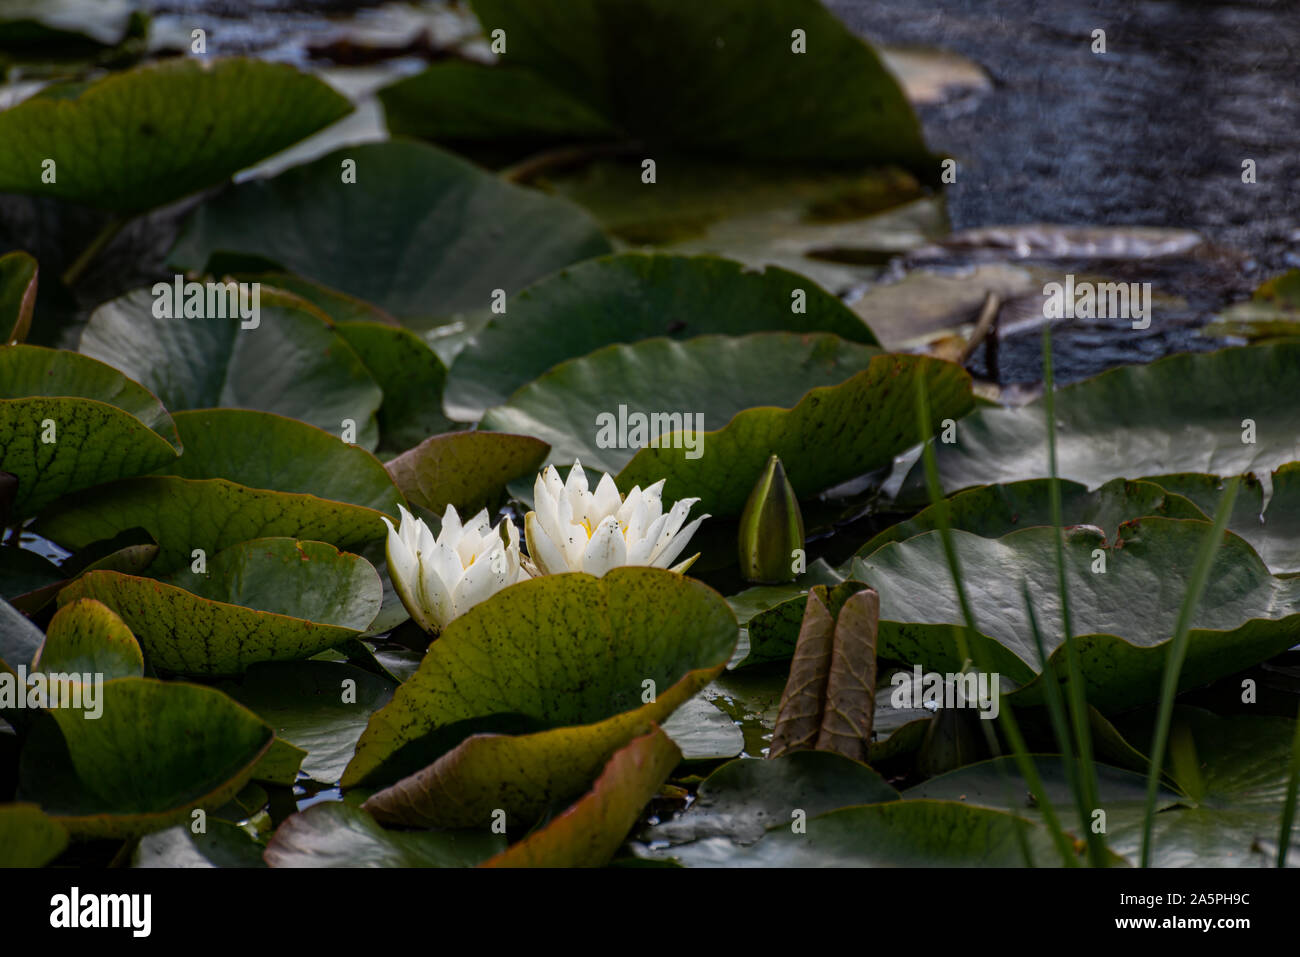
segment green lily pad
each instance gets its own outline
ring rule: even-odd
[[[1282,466],[1271,474],[1271,493],[1267,507],[1263,506],[1263,484],[1253,475],[1243,476],[1228,527],[1249,542],[1274,574],[1291,574],[1300,572],[1300,462],[1292,462]],[[1218,476],[1195,473],[1152,476],[1150,481],[1193,502],[1207,515],[1213,515],[1223,491],[1224,479]]]
[[[43,867],[59,855],[68,844],[68,834],[64,827],[49,817],[35,804],[0,804],[0,867],[8,868],[27,867]]]
[[[264,858],[271,867],[472,867],[505,848],[506,838],[487,829],[409,832],[384,830],[367,812],[342,803],[331,802],[316,804],[288,818],[278,829],[266,849]]]
[[[695,867],[1018,867],[1026,865],[1016,830],[1022,828],[1033,864],[1058,866],[1061,859],[1046,828],[1007,813],[948,801],[908,800],[844,808],[806,819],[806,833],[796,833],[789,828],[774,830],[750,846],[735,845],[726,837],[708,838],[673,848],[670,855],[683,865]]]
[[[24,341],[29,330],[36,299],[38,272],[38,263],[31,255],[19,250],[0,256],[0,346]]]
[[[776,759],[745,758],[729,762],[714,772],[700,785],[695,802],[685,812],[666,822],[648,828],[641,837],[648,842],[675,845],[721,836],[739,844],[753,844],[771,830],[790,827],[797,809],[808,819],[840,808],[899,800],[899,795],[876,771],[847,757],[828,751],[793,751]]]
[[[63,605],[50,621],[43,644],[32,662],[32,669],[48,673],[98,674],[107,679],[143,676],[143,655],[139,644],[126,624],[109,608],[98,601],[83,599]]]
[[[235,278],[242,281],[258,281],[267,286],[286,291],[306,301],[338,324],[354,322],[372,322],[397,327],[397,320],[376,305],[332,288],[327,285],[285,272],[265,272],[248,274],[237,274]]]
[[[747,655],[733,667],[739,668],[750,667],[775,661],[789,661],[794,653],[808,600],[806,593],[753,615],[746,624],[749,649]],[[828,607],[833,617],[837,616],[840,608],[849,597],[863,588],[862,581],[851,578],[840,583],[828,586]]]
[[[344,788],[403,780],[366,802],[381,820],[397,818],[426,826],[486,825],[497,807],[506,811],[510,821],[535,819],[553,801],[577,796],[596,776],[612,754],[654,722],[662,721],[712,679],[723,668],[736,639],[735,619],[719,595],[698,582],[659,569],[623,566],[598,579],[581,573],[544,576],[511,586],[452,622],[426,654],[417,673],[398,689],[391,704],[373,716],[342,781]],[[431,783],[446,800],[433,801],[420,785]],[[532,733],[473,733],[512,727]]]
[[[752,268],[779,266],[804,276],[838,295],[859,287],[893,257],[943,237],[950,229],[941,197],[929,195],[914,175],[896,167],[856,169],[761,164],[645,151],[623,158],[600,159],[579,168],[539,175],[536,184],[587,209],[608,233],[628,244],[682,254],[714,254],[742,262]],[[643,158],[655,158],[655,183],[643,182]]]
[[[444,401],[449,415],[465,421],[476,421],[488,408],[506,402],[515,391],[561,361],[585,355],[610,344],[667,335],[678,339],[708,334],[740,335],[761,331],[828,332],[869,345],[879,345],[870,331],[844,304],[805,278],[781,269],[747,270],[738,263],[716,258],[626,253],[585,262],[547,277],[517,295],[472,338],[453,364]],[[608,322],[613,313],[619,316],[617,324]]]
[[[448,370],[436,353],[418,336],[406,329],[382,325],[372,321],[351,321],[337,324],[336,331],[355,351],[383,391],[383,401],[378,411],[379,447],[382,452],[396,453],[411,448],[429,437],[455,428],[454,423],[443,414],[441,400]]]
[[[686,702],[661,724],[662,729],[680,750],[682,759],[690,761],[711,761],[734,758],[743,751],[745,742],[743,732],[731,717],[713,704],[702,693]]]
[[[817,559],[810,565],[805,573],[792,582],[778,584],[753,586],[727,598],[728,603],[732,608],[742,626],[746,625],[755,615],[807,594],[812,585],[839,585],[845,578],[822,559]]]
[[[66,577],[60,567],[41,555],[24,548],[0,547],[0,597],[13,601],[24,595],[46,588],[56,583],[64,581]]]
[[[170,868],[263,867],[262,847],[254,841],[249,833],[235,824],[215,818],[208,818],[204,833],[194,834],[188,826],[178,826],[150,834],[141,839],[132,857],[132,866],[139,868]]]
[[[681,342],[660,338],[604,347],[584,357],[563,362],[515,393],[506,404],[487,411],[479,428],[537,436],[553,446],[547,461],[568,465],[577,457],[589,468],[615,473],[637,454],[634,419],[644,417],[639,443],[651,441],[649,415],[673,413],[676,421],[663,420],[662,432],[723,426],[744,410],[767,405],[793,405],[814,387],[840,383],[868,367],[879,354],[878,348],[846,341],[827,333],[764,332],[740,337],[708,335]],[[623,436],[614,436],[631,448],[608,447],[599,416],[609,414],[613,432],[625,409],[629,423]],[[719,454],[708,445],[706,434],[703,447],[673,451],[695,455],[687,463],[693,466],[716,459]],[[641,483],[643,488],[668,473],[664,471]],[[758,474],[757,470],[746,482],[746,497]],[[663,392],[667,382],[673,383],[670,397]]]
[[[895,162],[937,176],[937,164],[925,148],[916,119],[899,86],[872,49],[815,0],[724,0],[700,9],[669,0],[589,0],[577,7],[562,0],[476,0],[471,4],[486,32],[502,28],[508,41],[503,63],[525,66],[609,118],[630,136],[655,148],[668,147],[750,159],[828,163]],[[797,52],[795,29],[803,31],[806,53]]]
[[[919,439],[915,410],[916,381],[924,376],[927,384],[933,425],[962,416],[973,408],[969,376],[957,365],[914,355],[877,355],[864,370],[840,384],[813,389],[790,408],[752,408],[738,414],[722,429],[702,435],[705,456],[690,460],[686,448],[654,447],[641,449],[616,477],[621,490],[667,478],[663,493],[666,501],[691,495],[701,497],[700,508],[716,516],[739,515],[770,454],[778,455],[799,498],[808,498],[833,485],[885,465]]]
[[[137,13],[137,4],[132,0],[96,0],[92,4],[81,0],[7,0],[0,14],[0,49],[28,52],[33,46],[43,51],[51,47],[68,51],[117,46],[128,36]]]
[[[18,477],[18,490],[12,509],[14,517],[28,517],[63,494],[127,476],[148,472],[175,458],[181,449],[174,425],[160,401],[144,388],[103,363],[74,353],[24,345],[0,347],[0,468]]]
[[[308,752],[300,769],[315,780],[331,784],[338,781],[371,714],[389,702],[395,685],[366,671],[345,664],[325,661],[270,662],[253,666],[240,679],[220,685],[225,692],[254,712],[274,728],[278,737]]]
[[[1296,458],[1296,437],[1300,432],[1300,407],[1290,399],[1300,388],[1300,341],[1166,357],[1146,365],[1120,367],[1059,390],[1056,396],[1058,476],[1095,488],[1117,476],[1137,477],[1178,472],[1202,472],[1224,475],[1275,468]],[[953,491],[976,484],[1016,481],[1048,474],[1045,418],[1041,400],[1016,408],[985,408],[958,425],[954,444],[938,443],[935,448],[943,489]],[[909,476],[899,497],[923,498],[923,481],[918,464]],[[1249,436],[1245,419],[1254,422],[1254,442],[1242,441]]]
[[[328,542],[342,548],[354,548],[384,536],[383,513],[394,517],[403,498],[381,464],[371,454],[307,424],[273,414],[246,410],[212,409],[177,413],[177,428],[188,440],[185,454],[165,468],[173,475],[143,477],[103,486],[92,497],[57,504],[41,521],[41,534],[74,551],[134,527],[145,528],[158,543],[159,554],[151,570],[162,575],[192,563],[194,549],[203,549],[208,556],[240,542],[263,537],[289,537]],[[221,523],[211,522],[212,515],[222,515]]]
[[[19,665],[28,666],[39,650],[45,637],[41,630],[29,619],[6,601],[0,600],[0,668],[12,674]]]
[[[176,427],[186,443],[184,455],[159,472],[189,479],[226,479],[252,488],[311,495],[395,515],[403,497],[380,462],[368,452],[319,429],[279,415],[251,410],[206,409],[176,413]]]
[[[1088,701],[1102,711],[1135,706],[1158,697],[1165,656],[1200,543],[1211,526],[1206,522],[1144,517],[1124,524],[1112,543],[1087,525],[1066,530],[1065,537],[1066,576]],[[1033,527],[992,540],[959,530],[951,533],[979,634],[967,638],[982,643],[989,668],[1022,685],[1031,682],[1041,670],[1022,596],[1022,583],[1028,587],[1046,648],[1059,672],[1064,668],[1053,527]],[[1179,687],[1192,687],[1256,664],[1294,644],[1300,606],[1300,580],[1274,578],[1245,541],[1228,532],[1216,555],[1208,584],[1194,616]],[[954,627],[964,627],[938,531],[882,547],[867,558],[852,561],[853,576],[877,588],[881,599],[879,655],[940,672],[958,672],[963,668],[952,639]],[[1041,681],[1017,692],[1017,703],[1041,702]],[[1105,572],[1092,570],[1103,557]]]
[[[1218,337],[1234,336],[1256,341],[1300,336],[1300,269],[1292,269],[1267,281],[1254,291],[1250,300],[1230,306],[1201,330],[1203,335]]]
[[[1014,758],[1005,756],[975,763],[933,778],[906,791],[904,797],[909,800],[922,799],[957,801],[970,805],[1005,810],[1039,823],[1043,821],[1041,809],[1033,798]],[[1104,835],[1110,850],[1137,864],[1135,837],[1139,840],[1146,799],[1146,775],[1098,763],[1095,767],[1098,795],[1097,809],[1105,812]],[[1062,759],[1056,755],[1031,755],[1046,795],[1063,829],[1079,835],[1095,824],[1092,816],[1081,823],[1078,819],[1076,799],[1069,786]],[[1183,800],[1182,796],[1162,786],[1157,793],[1156,811],[1162,812]]]
[[[658,727],[653,726],[648,733],[632,740],[614,754],[588,793],[561,814],[508,849],[485,862],[485,867],[598,867],[607,864],[617,851],[645,807],[681,759],[681,753],[670,738]]]
[[[382,389],[346,338],[339,335],[325,315],[297,296],[269,289],[260,290],[257,323],[227,313],[224,299],[216,316],[158,318],[154,312],[156,297],[151,289],[139,289],[96,309],[81,335],[80,352],[107,363],[153,391],[170,411],[205,409],[219,406],[263,410],[299,419],[339,435],[346,419],[353,422],[356,443],[373,450],[379,438],[375,417],[382,399]]]
[[[94,498],[84,503],[63,505],[39,526],[42,534],[72,550],[136,526],[146,528],[158,541],[159,553],[150,573],[166,574],[191,565],[195,550],[202,550],[208,558],[225,549],[257,538],[284,537],[326,542],[347,550],[382,539],[385,533],[380,511],[310,495],[251,488],[221,479],[192,479],[164,476],[124,480],[98,489]],[[219,525],[212,521],[213,515],[223,518]]]
[[[396,484],[411,504],[441,516],[448,505],[453,505],[463,514],[471,515],[498,502],[508,483],[518,478],[532,476],[545,460],[549,447],[545,442],[528,436],[476,431],[461,431],[433,436],[389,462],[386,467]]]
[[[278,737],[272,743],[271,747],[254,769],[252,780],[291,788],[297,780],[303,762],[307,755],[306,751]]]
[[[507,66],[492,66],[453,58],[430,64],[423,72],[400,80],[377,91],[391,135],[416,137],[439,143],[462,145],[499,142],[533,148],[556,142],[568,142],[610,138],[618,131],[595,110],[559,89],[532,70]]]
[[[1109,540],[1115,536],[1120,524],[1131,519],[1149,516],[1199,520],[1208,520],[1203,508],[1173,489],[1147,481],[1113,479],[1091,492],[1078,482],[1060,482],[1061,514],[1064,525],[1090,525],[1101,529]],[[964,491],[946,500],[948,526],[992,539],[1020,528],[1051,524],[1050,479],[1035,479],[1001,485],[981,486]],[[857,551],[857,556],[866,557],[890,542],[901,541],[937,528],[940,506],[930,506],[911,518],[879,533]],[[1213,514],[1214,506],[1211,502],[1209,514]]]
[[[0,141],[18,145],[0,156],[0,190],[63,199],[125,214],[136,214],[222,182],[234,173],[293,144],[351,111],[348,100],[320,80],[287,65],[242,58],[207,60],[180,57],[112,74],[90,84],[46,89],[0,115]],[[43,182],[46,159],[55,161],[55,182]]]
[[[61,606],[82,597],[96,598],[114,610],[127,623],[156,667],[183,674],[236,674],[259,662],[305,658],[363,632],[378,612],[383,588],[373,567],[361,557],[341,552],[326,543],[280,538],[251,540],[217,553],[207,560],[206,575],[185,570],[167,582],[104,571],[92,572],[65,588],[58,597]]]
[[[141,529],[131,529],[112,538],[100,541],[78,552],[57,566],[42,557],[20,549],[7,549],[0,552],[0,569],[6,568],[7,552],[21,552],[45,563],[41,567],[27,564],[27,571],[40,578],[43,582],[32,589],[18,593],[10,599],[18,609],[30,616],[40,612],[53,600],[64,585],[88,571],[104,569],[140,575],[156,558],[158,551],[156,543]],[[0,570],[0,581],[4,581],[4,572]]]
[[[1188,765],[1181,768],[1170,752],[1165,768],[1187,795],[1179,805],[1157,815],[1153,824],[1151,864],[1157,867],[1275,867],[1296,723],[1288,718],[1254,715],[1220,717],[1196,708],[1179,706],[1175,708],[1171,740],[1187,749]],[[1141,818],[1120,822],[1111,841],[1112,847],[1136,862],[1140,853]],[[1136,715],[1120,723],[1126,737],[1145,745],[1152,737],[1153,725],[1145,715]],[[1287,859],[1288,867],[1300,867],[1300,834],[1293,829]]]
[[[97,720],[86,720],[80,712],[61,708],[48,710],[34,726],[21,754],[19,790],[23,800],[33,801],[74,836],[128,838],[190,821],[190,812],[195,808],[216,809],[240,791],[272,741],[272,730],[250,712],[212,688],[140,678],[119,678],[102,684],[102,713]]]
[[[348,146],[269,180],[243,183],[200,207],[188,222],[170,257],[180,267],[203,272],[217,252],[258,257],[376,304],[400,318],[443,316],[489,308],[496,288],[510,294],[557,268],[610,251],[608,242],[588,215],[567,203],[503,181],[450,154],[427,145],[399,141]],[[341,182],[344,160],[356,162],[356,183]]]

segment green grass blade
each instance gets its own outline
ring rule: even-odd
[[[1181,605],[1174,635],[1169,647],[1162,682],[1157,723],[1150,755],[1140,863],[1143,868],[1149,866],[1151,849],[1150,844],[1159,780],[1168,741],[1179,677],[1187,649],[1191,622],[1208,580],[1216,552],[1221,543],[1239,486],[1239,476],[1234,476],[1228,481],[1216,510],[1212,526],[1200,545],[1188,589]]]
[[[1036,766],[1030,758],[1012,708],[1001,707],[998,719],[1011,746],[1017,766],[1026,785],[1034,797],[1065,866],[1078,866],[1071,841],[1061,825],[1044,787]],[[948,501],[942,494],[933,447],[929,440],[922,445],[922,457],[930,500],[935,510],[936,522],[966,628],[973,637],[979,634],[973,611],[968,600],[948,519]],[[921,435],[930,434],[928,392],[922,378],[918,381],[917,404],[918,421]],[[957,627],[956,634],[959,653],[964,661],[973,661],[982,672],[989,673],[979,651],[972,657],[962,630]],[[1032,856],[1022,826],[1017,826],[1017,838],[1027,865],[1033,866]],[[1014,794],[1008,777],[999,762],[999,771],[1011,807]],[[992,737],[992,729],[986,728],[986,733]],[[989,748],[997,756],[996,746]]]
[[[1282,868],[1286,866],[1286,861],[1296,809],[1297,792],[1300,787],[1300,716],[1298,716],[1292,748],[1287,789],[1280,830],[1277,860],[1277,867]]]
[[[1055,529],[1055,545],[1058,588],[1062,612],[1063,642],[1066,652],[1069,700],[1078,752],[1079,779],[1086,808],[1090,810],[1099,807],[1097,778],[1093,755],[1081,661],[1074,640],[1065,563],[1064,535],[1056,445],[1055,401],[1051,341],[1051,323],[1046,323],[1043,330],[1044,400],[1049,471],[1049,498],[1052,525]],[[1105,866],[1109,860],[1104,837],[1087,827],[1085,832],[1091,866]]]

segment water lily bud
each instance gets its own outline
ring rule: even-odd
[[[739,542],[739,562],[742,575],[749,581],[759,583],[775,583],[793,581],[796,577],[796,555],[804,547],[804,526],[796,495],[787,478],[778,456],[772,455],[748,499],[740,521]]]

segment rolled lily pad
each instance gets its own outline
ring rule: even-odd
[[[1300,463],[1291,462],[1274,471],[1271,476],[1271,494],[1266,508],[1263,502],[1263,489],[1260,481],[1252,474],[1243,477],[1229,522],[1229,528],[1248,541],[1275,574],[1291,574],[1300,572]],[[1218,476],[1195,473],[1152,476],[1151,481],[1194,502],[1206,515],[1213,515],[1223,491],[1224,479]]]
[[[453,505],[463,514],[474,514],[481,508],[495,505],[509,482],[521,477],[532,476],[545,460],[550,447],[544,442],[529,436],[475,431],[459,431],[431,437],[388,463],[386,469],[410,503],[441,516],[448,505]]]
[[[705,334],[741,335],[761,331],[831,332],[849,340],[878,346],[873,334],[845,305],[806,278],[782,269],[747,270],[738,263],[716,258],[626,253],[585,262],[545,278],[514,297],[503,314],[494,316],[471,339],[452,366],[445,403],[449,415],[465,421],[476,421],[488,408],[506,402],[513,392],[564,360],[582,356],[608,344],[664,336],[680,339]],[[620,317],[615,325],[608,320],[613,313]]]
[[[92,499],[61,502],[41,520],[42,534],[73,550],[134,527],[145,528],[158,543],[159,554],[150,572],[165,574],[192,563],[194,549],[203,549],[208,556],[235,544],[255,538],[285,536],[329,543],[351,549],[384,537],[383,513],[394,517],[403,498],[380,463],[371,454],[309,425],[265,412],[215,409],[178,413],[178,428],[191,442],[184,455],[166,468],[173,476],[132,479],[100,487]],[[222,523],[213,524],[211,515],[222,515]]]
[[[1133,706],[1157,698],[1168,646],[1200,543],[1211,528],[1208,522],[1151,517],[1125,523],[1112,543],[1087,525],[1068,529],[1065,538],[1066,573],[1074,629],[1083,666],[1087,700],[1102,711]],[[1028,587],[1047,652],[1064,669],[1053,527],[1035,527],[990,540],[961,530],[951,533],[979,634],[967,638],[982,643],[989,668],[1025,685],[1039,673],[1039,662],[1022,596],[1022,582]],[[1179,687],[1192,687],[1259,663],[1293,645],[1300,614],[1300,580],[1274,578],[1245,541],[1228,532],[1216,554],[1208,584],[1194,615]],[[852,561],[853,576],[875,586],[881,597],[879,655],[944,673],[962,670],[951,634],[963,622],[938,532],[928,532]],[[1017,703],[1041,702],[1041,681],[1015,692]],[[1106,571],[1093,571],[1101,555]]]
[[[68,844],[68,835],[65,828],[42,812],[36,804],[0,804],[0,867],[6,868],[29,867],[43,867],[60,854]]]
[[[342,781],[344,788],[387,783],[412,775],[366,802],[380,818],[436,826],[486,825],[497,807],[520,824],[536,818],[552,801],[574,797],[590,784],[612,754],[654,722],[662,721],[722,670],[736,640],[735,619],[719,595],[698,582],[658,569],[624,566],[599,579],[579,573],[544,576],[513,585],[451,623],[426,654],[417,673],[398,689],[391,704],[373,716]],[[524,735],[473,733],[501,729],[509,717],[532,732]],[[432,784],[441,797],[436,803],[422,786]]]
[[[278,737],[306,751],[301,770],[317,781],[332,784],[339,779],[371,714],[390,701],[394,687],[392,683],[347,664],[322,661],[268,662],[254,666],[238,680],[224,683],[220,686],[233,698],[248,707],[274,728]]]
[[[58,598],[61,606],[84,596],[98,599],[118,613],[136,635],[154,666],[178,673],[216,675],[240,673],[256,662],[305,658],[363,632],[378,613],[383,588],[374,567],[358,556],[340,552],[325,543],[279,538],[246,541],[207,558],[205,575],[186,570],[167,582],[103,571],[89,573],[63,590]]]
[[[1297,458],[1297,437],[1300,433],[1300,407],[1289,398],[1300,389],[1300,341],[1254,346],[1207,353],[1174,355],[1145,365],[1120,367],[1059,390],[1056,397],[1058,476],[1095,488],[1117,476],[1137,477],[1178,472],[1201,472],[1224,475],[1275,468]],[[957,426],[955,443],[935,445],[943,489],[953,491],[976,484],[1016,481],[1048,474],[1045,413],[1040,399],[1021,408],[985,408]],[[922,498],[923,481],[918,465],[908,477],[900,497]],[[1254,424],[1253,443],[1249,439],[1247,419]]]
[[[398,317],[449,317],[460,312],[488,309],[498,288],[508,295],[557,268],[610,251],[609,243],[587,214],[565,202],[505,182],[448,153],[423,144],[397,141],[348,146],[269,180],[243,183],[198,208],[169,257],[180,267],[203,272],[215,254],[224,252],[260,257],[306,277],[374,303]],[[356,182],[342,182],[343,163],[355,162]]]
[[[335,331],[354,349],[374,379],[383,387],[383,401],[378,411],[379,445],[382,452],[396,453],[411,448],[429,437],[455,428],[454,423],[443,414],[440,400],[447,375],[446,367],[436,353],[422,339],[406,329],[382,325],[372,321],[351,321],[338,324]]]
[[[788,478],[800,498],[810,497],[831,486],[888,464],[894,456],[919,440],[915,409],[917,381],[923,376],[927,384],[933,425],[965,415],[973,406],[969,376],[955,364],[916,356],[887,354],[874,357],[867,368],[840,384],[813,389],[790,408],[751,408],[735,416],[723,429],[700,436],[706,454],[696,459],[686,458],[687,449],[667,447],[681,437],[661,438],[659,447],[642,448],[616,477],[621,490],[666,478],[665,500],[695,495],[702,499],[699,507],[716,516],[739,515],[770,453],[780,456]]]
[[[48,673],[101,675],[105,679],[143,676],[143,658],[140,646],[129,628],[110,608],[95,600],[81,599],[64,605],[51,619],[44,642],[32,663],[32,669]]]
[[[1149,516],[1199,520],[1208,520],[1202,508],[1184,496],[1150,481],[1132,481],[1113,479],[1092,492],[1078,482],[1060,482],[1061,514],[1064,525],[1090,525],[1101,529],[1108,539],[1114,538],[1120,524],[1131,519]],[[982,486],[964,491],[946,500],[948,527],[994,539],[1019,528],[1051,524],[1050,479],[1035,479],[1001,485]],[[856,554],[865,558],[889,542],[900,541],[937,528],[940,506],[929,506],[910,519],[882,531],[859,549]]]
[[[1019,867],[1027,864],[1016,831],[1021,829],[1033,864],[1059,866],[1061,860],[1047,829],[1008,813],[946,801],[910,800],[844,808],[807,819],[803,833],[795,833],[789,826],[771,832],[749,847],[734,844],[726,837],[708,838],[672,849],[670,855],[683,865],[696,867]]]
[[[653,439],[652,428],[666,433],[723,426],[745,410],[758,406],[795,404],[814,387],[840,383],[870,366],[880,351],[875,347],[849,342],[827,333],[768,332],[736,337],[708,335],[681,342],[660,338],[602,348],[586,356],[561,363],[485,415],[479,428],[532,435],[552,444],[548,461],[565,465],[580,457],[586,467],[615,473],[631,460],[639,448]],[[697,448],[673,450],[679,457],[690,452],[689,467],[713,460],[720,454],[707,444]],[[746,482],[746,497],[758,474],[757,470]],[[665,471],[640,484],[644,487],[669,473]],[[664,382],[674,384],[670,395],[665,395]],[[641,419],[640,436],[633,430]]]
[[[774,661],[787,661],[793,656],[798,639],[808,599],[807,594],[802,594],[756,614],[745,623],[750,647],[746,656],[735,668],[750,667]],[[846,599],[864,587],[861,581],[850,579],[828,587],[828,607],[833,620]]]
[[[613,755],[590,791],[561,814],[508,849],[485,862],[484,867],[598,867],[607,864],[617,851],[645,807],[681,759],[681,753],[668,736],[655,725],[648,733],[632,740]]]
[[[815,0],[723,0],[700,9],[669,0],[593,0],[577,8],[563,0],[476,0],[471,4],[486,32],[502,28],[508,40],[504,63],[526,66],[603,114],[633,138],[657,148],[667,147],[754,159],[832,163],[896,162],[936,176],[937,166],[925,148],[917,121],[898,84],[871,48]],[[798,35],[804,36],[806,54],[798,52]]]
[[[13,251],[0,257],[0,346],[24,341],[29,330],[36,299],[38,268],[37,260],[23,251]]]
[[[331,802],[316,804],[288,818],[279,828],[267,847],[264,858],[271,867],[471,867],[504,849],[506,838],[487,829],[409,832],[384,830],[367,812],[342,803]]]
[[[0,115],[0,140],[15,145],[0,158],[0,191],[54,197],[128,215],[160,206],[219,182],[339,119],[351,110],[348,100],[320,80],[287,65],[240,58],[207,61],[184,57],[153,63],[72,88],[50,87]],[[55,161],[55,181],[45,183],[46,159]]]
[[[899,800],[899,795],[874,769],[831,751],[802,750],[769,760],[749,758],[730,761],[714,772],[700,785],[695,802],[685,812],[666,822],[647,828],[641,837],[648,842],[675,845],[721,836],[739,844],[753,844],[771,829],[789,828],[799,810],[808,819],[840,808]]]
[[[126,476],[137,475],[157,468],[179,455],[180,443],[172,420],[155,396],[111,367],[75,353],[24,345],[0,347],[0,468],[18,477],[18,489],[11,511],[16,518],[28,517],[64,494]]]
[[[19,789],[22,799],[33,801],[76,837],[130,838],[188,821],[194,808],[214,810],[240,791],[272,741],[272,730],[251,713],[215,689],[141,678],[119,678],[102,684],[102,713],[97,720],[86,720],[80,712],[62,708],[50,709],[34,726],[21,754]]]
[[[260,289],[257,319],[244,319],[210,296],[212,315],[159,318],[154,311],[156,297],[151,289],[140,289],[97,308],[81,335],[80,352],[107,363],[153,391],[170,411],[227,407],[262,410],[300,419],[339,436],[346,420],[352,422],[356,443],[373,450],[379,438],[375,417],[384,394],[360,356],[315,307],[293,295],[269,289]]]

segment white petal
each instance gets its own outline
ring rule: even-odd
[[[616,516],[623,502],[613,478],[607,473],[603,473],[594,494],[592,504],[593,522],[602,520],[610,516]]]
[[[584,493],[588,491],[588,484],[584,469],[583,469],[579,460],[575,459],[574,464],[570,470],[565,486],[565,494],[572,495],[579,492]]]
[[[616,519],[609,517],[596,528],[584,553],[582,567],[583,571],[596,576],[601,576],[611,569],[626,564],[627,550]]]
[[[441,544],[453,546],[459,542],[463,531],[463,527],[456,510],[453,505],[448,505],[442,519],[442,526],[437,541]]]
[[[658,558],[661,551],[666,547],[682,526],[690,509],[700,499],[695,498],[680,500],[674,504],[671,510],[667,513],[666,520],[660,528],[655,547],[652,551],[652,564],[658,565]]]
[[[384,518],[389,530],[386,551],[390,578],[396,592],[411,618],[424,630],[431,630],[431,622],[419,600],[420,578],[419,562],[389,520]]]
[[[454,617],[454,608],[451,589],[455,584],[454,580],[450,582],[444,581],[426,557],[421,566],[419,600],[426,617],[436,624],[439,630],[445,627]]]
[[[687,545],[702,521],[710,516],[706,514],[698,517],[682,530],[655,555],[651,563],[655,567],[667,568]]]
[[[454,607],[456,616],[462,615],[476,604],[484,600],[511,583],[507,576],[504,556],[498,557],[504,549],[498,549],[488,554],[481,556],[468,568],[454,592]]]
[[[559,574],[570,570],[562,550],[549,536],[541,526],[536,512],[528,512],[525,517],[525,535],[530,561],[544,574]]]

